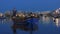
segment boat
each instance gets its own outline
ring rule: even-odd
[[[20,15],[17,15],[17,16],[12,18],[14,24],[12,26],[14,32],[16,33],[16,29],[24,30],[24,31],[37,31],[38,30],[38,25],[37,25],[38,18],[35,18],[34,16],[31,16],[29,15],[30,17],[25,16],[24,14],[23,15],[20,14]],[[24,15],[24,16],[23,15]]]

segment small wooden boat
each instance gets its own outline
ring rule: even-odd
[[[21,17],[17,16],[19,17],[13,17],[12,19],[14,23],[12,27],[14,32],[16,33],[16,29],[20,29],[26,31],[34,31],[38,30],[38,28],[37,24],[33,23],[34,21],[32,17],[34,16],[31,17],[31,16],[27,18],[28,17]]]

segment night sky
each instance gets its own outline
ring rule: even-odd
[[[3,12],[7,10],[13,10],[11,9],[16,8],[18,10],[26,10],[37,11],[38,10],[39,11],[43,11],[52,10],[56,9],[60,7],[60,0],[0,0],[0,12]]]

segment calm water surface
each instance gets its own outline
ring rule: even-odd
[[[37,22],[38,27],[38,31],[33,31],[33,34],[60,34],[60,18],[56,18],[56,19],[52,17],[43,17],[45,16],[41,17],[40,18],[39,22]],[[13,23],[12,20],[7,19],[7,22],[6,19],[2,20],[0,20],[0,34],[13,34],[12,28],[11,27]],[[17,29],[17,34],[29,34],[29,31],[24,31]]]

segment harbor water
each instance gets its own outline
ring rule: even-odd
[[[38,30],[37,31],[33,31],[33,34],[60,34],[60,18],[47,17],[43,17],[45,16],[41,17],[40,16],[38,23],[36,19],[36,22],[35,19],[33,20],[37,23],[38,26]],[[13,31],[11,26],[13,25],[13,21],[10,19],[3,19],[5,20],[1,19],[0,20],[0,34],[13,34]],[[18,29],[17,30],[17,34],[30,34],[29,31],[25,31]]]

